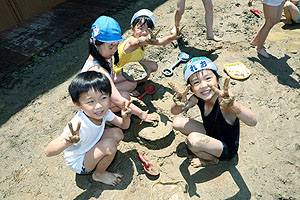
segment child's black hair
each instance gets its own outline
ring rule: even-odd
[[[89,44],[89,53],[98,61],[100,66],[107,70],[110,75],[111,71],[111,67],[110,67],[108,62],[105,59],[99,52],[97,47],[95,45],[99,46],[105,43],[97,40],[96,39],[94,44],[93,39],[90,39]],[[118,51],[116,51],[114,55],[114,64],[117,64],[119,62],[119,58]]]
[[[134,20],[132,24],[133,28],[138,24],[141,23],[143,23],[139,25],[143,26],[145,24],[147,24],[148,28],[153,29],[154,27],[154,25],[150,17],[146,16],[142,16],[138,17]]]
[[[86,71],[88,72],[83,72],[79,74],[74,78],[69,86],[68,90],[73,102],[78,103],[79,103],[79,99],[81,94],[86,93],[90,90],[93,89],[98,92],[104,93],[109,95],[110,97],[112,92],[112,91],[110,82],[108,78],[103,74],[99,72],[93,71]]]

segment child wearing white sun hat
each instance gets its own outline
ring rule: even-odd
[[[141,9],[133,15],[130,25],[131,25],[132,36],[128,38],[122,43],[118,49],[119,55],[119,62],[114,65],[114,71],[117,75],[122,73],[122,69],[125,64],[135,62],[139,62],[145,69],[147,73],[147,77],[139,82],[145,81],[149,77],[151,73],[157,71],[158,67],[157,63],[153,61],[147,60],[144,59],[144,54],[148,45],[157,45],[161,46],[169,44],[179,35],[180,31],[166,36],[161,38],[157,37],[159,30],[155,33],[152,32],[156,24],[156,20],[155,16],[153,12],[147,9]]]
[[[255,114],[250,110],[238,103],[228,89],[230,78],[226,78],[223,89],[219,89],[219,76],[217,72],[217,66],[209,58],[203,57],[194,57],[186,64],[183,71],[184,79],[189,85],[187,89],[191,88],[193,94],[188,100],[186,97],[186,92],[183,93],[176,91],[174,97],[174,103],[171,108],[171,112],[176,115],[191,108],[196,105],[199,107],[203,122],[200,122],[192,119],[181,117],[176,117],[173,121],[173,128],[187,136],[187,147],[196,155],[190,162],[193,167],[205,166],[211,164],[217,164],[219,160],[231,160],[237,153],[239,144],[240,126],[239,119],[250,126],[255,126],[257,122]]]

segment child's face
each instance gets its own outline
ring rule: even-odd
[[[204,100],[210,100],[215,94],[211,88],[207,85],[209,84],[218,88],[218,83],[217,78],[214,73],[210,70],[205,70],[192,74],[189,78],[189,80],[191,84],[191,88],[194,94],[198,97]]]
[[[147,23],[144,23],[144,21],[140,21],[142,22],[137,23],[135,27],[131,26],[132,31],[135,38],[138,38],[142,36],[147,36],[149,33],[148,27]]]
[[[94,124],[100,125],[105,114],[109,108],[110,106],[110,96],[107,94],[99,92],[94,92],[96,91],[92,89],[85,93],[81,94],[79,100],[79,104],[75,104],[78,109],[81,109]]]
[[[98,45],[99,53],[106,59],[110,59],[114,55],[118,48],[118,46],[120,42],[106,42],[104,43],[99,46]]]

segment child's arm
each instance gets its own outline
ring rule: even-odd
[[[129,100],[128,100],[122,96],[121,95],[115,85],[110,75],[106,70],[101,67],[97,66],[95,66],[89,69],[90,70],[97,71],[102,73],[105,74],[110,81],[112,89],[111,101],[117,106],[121,109],[125,102],[125,104],[128,104]],[[146,122],[151,122],[157,119],[155,115],[147,114],[148,113],[144,111],[140,109],[140,108],[133,104],[131,104],[130,107],[131,109],[133,114],[137,116],[142,120]]]
[[[127,105],[125,105],[125,101],[121,110],[121,112],[122,118],[121,118],[117,116],[111,121],[111,123],[121,128],[122,129],[128,129],[130,125],[130,119],[132,112],[132,111],[129,107],[132,101],[129,101]]]
[[[80,139],[79,135],[79,131],[81,123],[79,122],[78,121],[77,128],[74,132],[71,122],[68,123],[70,130],[66,137],[64,137],[61,135],[55,139],[51,141],[45,149],[45,152],[46,156],[54,156],[59,154],[67,148],[73,144],[78,142]]]
[[[181,27],[183,28],[177,29],[176,28],[176,32],[162,38],[156,38],[156,37],[160,31],[159,29],[156,33],[153,33],[151,29],[148,29],[150,33],[146,36],[142,36],[138,38],[133,38],[129,39],[127,43],[124,48],[124,52],[126,53],[130,53],[134,51],[140,47],[142,47],[146,45],[166,45],[170,43],[175,39],[178,37],[182,30],[185,26]]]
[[[230,80],[230,77],[227,77],[224,84],[223,89],[222,91],[218,89],[213,86],[209,85],[209,86],[219,97],[220,101],[220,105],[222,109],[224,109],[232,114],[237,117],[246,124],[250,126],[254,126],[257,124],[257,120],[255,114],[250,110],[246,108],[237,102],[236,102],[234,97],[230,92],[229,94],[228,88]]]
[[[150,36],[148,42],[148,44],[155,45],[165,45],[169,44],[175,39],[179,36],[182,30],[185,26],[184,26],[179,29],[176,28],[176,32],[172,33],[171,34],[171,35],[166,36],[162,38],[157,38],[156,40],[156,35],[157,35],[159,31],[155,34],[153,34],[151,30],[149,30],[150,32]]]

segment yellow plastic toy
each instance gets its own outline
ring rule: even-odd
[[[225,64],[224,66],[224,70],[231,78],[240,80],[247,79],[251,74],[250,70],[242,63],[240,62],[235,62],[237,63]]]

